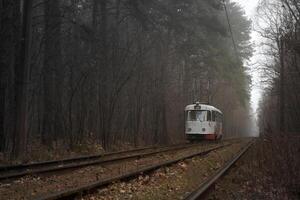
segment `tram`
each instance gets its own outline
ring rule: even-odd
[[[195,102],[197,103],[186,106],[185,111],[185,134],[188,140],[192,141],[197,140],[205,139],[206,140],[217,140],[222,138],[223,136],[223,115],[221,111],[213,106],[206,104],[201,103],[199,102]]]

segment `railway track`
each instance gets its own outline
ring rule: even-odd
[[[103,164],[125,160],[132,159],[136,159],[156,154],[161,153],[189,148],[193,147],[200,144],[181,144],[177,145],[173,145],[166,147],[149,147],[124,151],[115,152],[98,155],[78,157],[69,159],[41,162],[29,164],[22,164],[18,165],[4,166],[0,167],[0,181],[17,178],[27,175],[39,174],[53,172],[57,171],[77,168],[84,167],[92,165],[96,165]]]
[[[203,183],[194,191],[184,198],[184,200],[194,200],[201,199],[207,194],[209,190],[225,173],[242,157],[252,145],[253,145],[254,141],[251,141],[247,146],[242,149],[241,150],[239,153],[230,160],[221,168],[213,175],[209,178]]]
[[[31,199],[38,200],[46,200],[67,199],[71,199],[86,192],[90,191],[94,189],[103,187],[117,181],[121,180],[125,180],[132,179],[143,173],[147,173],[153,171],[162,167],[168,166],[181,161],[187,159],[197,156],[204,156],[211,152],[232,145],[230,144],[221,144],[216,147],[212,147],[208,149],[187,155],[181,157],[176,159],[167,161],[157,164],[145,167],[140,168],[136,170],[124,173],[125,174],[118,175],[104,179],[74,188],[69,189],[57,192],[53,192],[48,194],[44,194],[39,196],[34,197]]]

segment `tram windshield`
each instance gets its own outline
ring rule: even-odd
[[[208,111],[206,110],[190,110],[188,111],[187,112],[187,121],[207,121],[207,119]]]

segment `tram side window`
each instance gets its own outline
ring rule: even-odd
[[[207,111],[207,121],[211,121],[211,111]]]
[[[212,111],[212,121],[216,121],[216,116],[217,118],[216,114],[218,114],[214,111]]]

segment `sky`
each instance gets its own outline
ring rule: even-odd
[[[248,15],[250,18],[254,16],[255,14],[255,10],[259,0],[233,0],[233,1],[238,3],[245,9],[246,15]]]
[[[250,19],[251,19],[253,23],[251,36],[252,40],[251,42],[253,43],[255,52],[254,52],[253,56],[250,61],[245,65],[250,68],[250,72],[252,77],[251,103],[253,115],[252,116],[252,125],[250,133],[251,132],[252,136],[258,136],[259,134],[259,130],[257,122],[257,117],[258,111],[257,111],[262,92],[260,80],[260,76],[257,71],[253,69],[254,63],[256,63],[259,59],[260,61],[260,57],[258,54],[259,50],[258,45],[260,43],[261,39],[255,31],[254,29],[254,25],[256,21],[255,17],[256,15],[256,10],[259,0],[233,0],[231,1],[236,2],[242,6],[243,7],[245,11],[245,15]]]
[[[262,92],[260,86],[259,88],[260,83],[259,79],[259,74],[254,70],[251,72],[253,84],[251,94],[251,102],[252,108],[254,113],[257,113],[258,104],[260,99],[261,93]],[[256,8],[258,4],[259,0],[231,0],[235,2],[236,2],[242,6],[244,8],[246,16],[252,20],[254,22],[255,22]],[[253,30],[251,35],[252,39],[252,43],[254,44],[255,49],[257,49],[257,44],[259,43],[260,39],[257,33]],[[254,54],[249,63],[248,62],[248,66],[251,70],[251,67],[256,60],[258,60],[258,56],[254,51]]]

